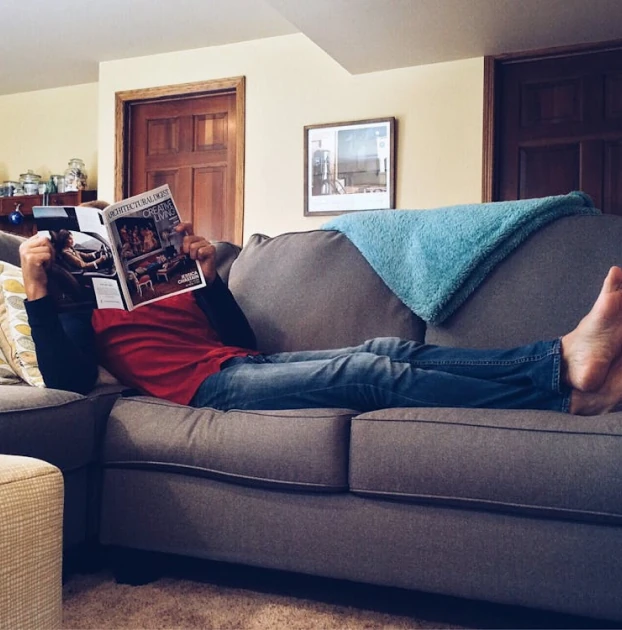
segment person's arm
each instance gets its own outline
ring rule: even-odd
[[[86,262],[85,258],[92,258],[89,252],[85,254],[74,252],[69,249],[62,250],[62,257],[70,266],[81,269],[97,269],[97,263],[96,259],[91,262]]]
[[[215,247],[203,237],[194,235],[191,223],[181,223],[173,229],[179,234],[185,232],[182,248],[183,252],[199,263],[207,283],[207,287],[194,291],[195,299],[224,344],[249,349],[256,349],[256,339],[251,327],[242,310],[237,303],[228,288],[218,275],[216,270]]]
[[[193,292],[197,303],[203,311],[224,344],[250,349],[256,349],[256,337],[242,310],[226,285],[217,274],[210,284],[206,287]]]
[[[26,295],[25,306],[37,355],[38,363],[44,381],[47,387],[83,393],[90,391],[96,382],[98,372],[94,344],[94,336],[89,312],[64,314],[62,323],[52,298],[48,295],[47,270],[55,255],[49,239],[36,235],[23,242],[20,246],[20,258]]]
[[[26,299],[25,304],[36,352],[38,364],[44,381],[47,387],[85,394],[92,390],[95,385],[98,375],[94,334],[91,324],[91,311],[58,314],[52,298],[48,295],[32,301]]]

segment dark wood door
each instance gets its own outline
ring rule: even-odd
[[[213,240],[223,240],[242,243],[241,223],[236,215],[236,93],[210,95],[188,96],[134,103],[129,107],[129,169],[128,196],[165,184],[169,185],[184,220],[192,221],[196,233]]]
[[[584,190],[603,212],[622,215],[622,48],[611,50],[556,55],[546,58],[506,60],[497,65],[495,77],[496,104],[495,108],[497,155],[498,162],[495,166],[495,198],[499,200],[521,199],[567,193],[573,190]]]

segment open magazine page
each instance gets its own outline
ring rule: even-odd
[[[102,218],[99,210],[89,207],[34,206],[33,212],[38,234],[49,238],[55,251],[55,257],[48,271],[48,290],[60,311],[90,308],[125,308],[119,287],[117,272],[110,247],[106,230],[102,223]]]
[[[182,221],[172,198],[170,188],[166,185],[111,205],[103,211],[104,221],[108,226],[111,242],[116,251],[120,267],[121,284],[129,310],[177,294],[203,287],[206,283],[200,266],[182,251],[184,233],[179,233],[172,229]]]

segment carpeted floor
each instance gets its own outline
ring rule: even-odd
[[[459,628],[461,626],[414,620],[409,617],[284,596],[179,579],[165,578],[143,586],[117,585],[108,573],[84,576],[75,576],[66,583],[64,591],[64,628],[69,630],[88,629],[227,629],[263,630],[290,629],[356,630],[361,629]]]
[[[72,573],[66,578],[64,586],[64,630],[108,629],[223,630],[227,629],[258,630],[330,630],[448,628],[609,628],[617,627],[606,622],[515,607],[498,605],[382,587],[206,561],[175,562],[166,565],[158,580],[139,586],[117,583],[105,564],[93,573]]]

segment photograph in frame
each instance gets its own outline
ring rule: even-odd
[[[304,216],[339,214],[351,211],[389,209],[395,208],[395,118],[390,118],[306,126],[304,130],[305,171],[304,184]]]

